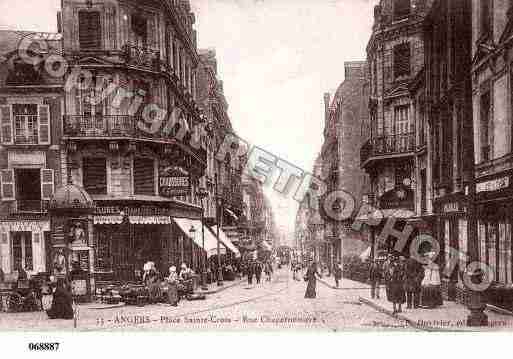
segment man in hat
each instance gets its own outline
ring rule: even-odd
[[[417,260],[411,257],[405,261],[405,286],[407,305],[407,309],[418,308],[420,304],[421,283],[424,276],[424,270],[422,264]]]

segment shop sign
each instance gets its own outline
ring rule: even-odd
[[[476,188],[476,192],[490,192],[508,188],[510,184],[510,178],[508,177],[502,177],[504,178],[499,178],[485,182],[477,183]]]
[[[180,167],[166,167],[159,170],[159,192],[161,196],[167,197],[184,196],[190,194],[190,176],[187,171]]]

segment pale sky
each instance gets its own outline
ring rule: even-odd
[[[324,117],[323,93],[328,91],[332,94],[343,80],[344,74],[343,61],[365,60],[365,49],[371,30],[375,0],[191,0],[197,21],[195,26],[198,32],[198,46],[202,48],[213,47],[217,52],[218,67],[229,106],[229,113],[235,129],[241,137],[285,159],[306,171],[310,171],[323,139]],[[56,31],[56,13],[60,6],[60,0],[0,0],[0,29]],[[269,191],[279,224],[291,232],[297,206],[293,200],[281,198]]]

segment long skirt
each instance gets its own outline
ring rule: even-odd
[[[175,283],[169,283],[168,288],[168,300],[169,304],[176,306],[178,302],[179,298],[178,297],[178,291],[177,284]]]
[[[150,303],[157,303],[160,301],[161,297],[161,289],[159,283],[155,282],[148,285],[149,297]]]
[[[312,299],[312,298],[316,298],[316,278],[312,278],[308,280],[308,283],[307,288],[305,294],[305,298]]]
[[[406,302],[406,297],[403,284],[400,282],[390,282],[388,288],[387,298],[389,302],[402,304]]]
[[[428,308],[434,308],[443,305],[443,301],[441,293],[441,286],[430,285],[428,286],[422,286],[421,291],[421,306]]]

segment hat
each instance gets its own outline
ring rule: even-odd
[[[186,263],[182,263],[181,267],[182,269],[186,269],[187,267]]]
[[[176,266],[171,266],[169,269],[170,272],[176,272]]]

